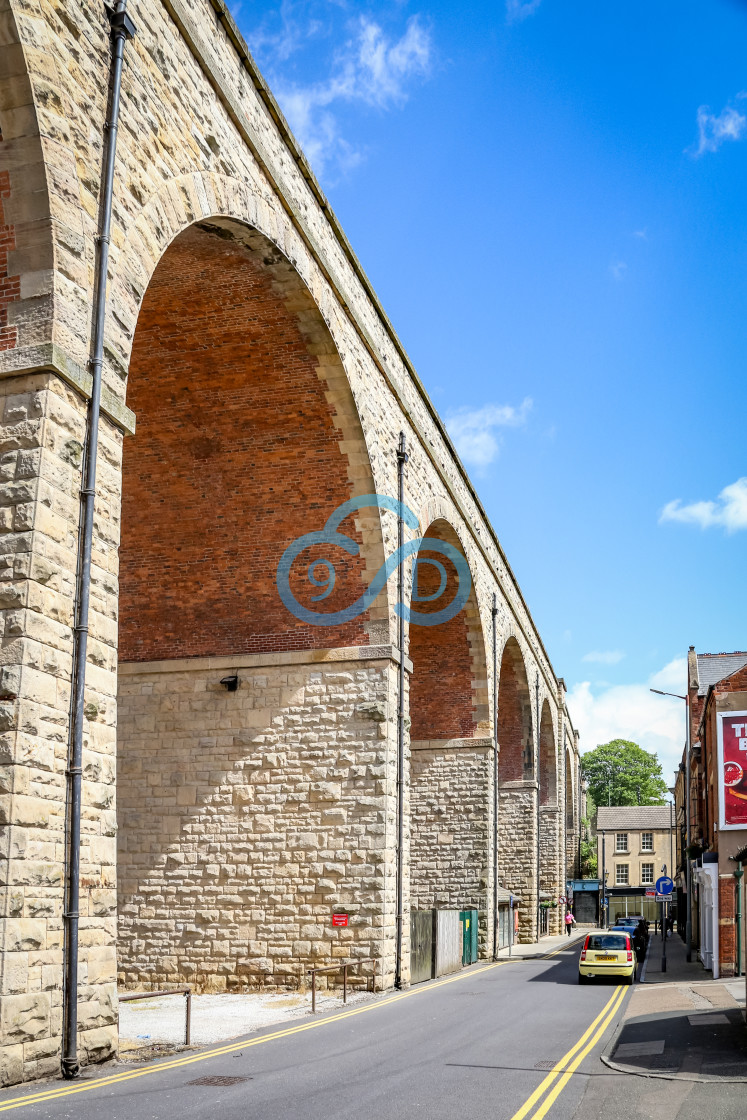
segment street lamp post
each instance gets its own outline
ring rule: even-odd
[[[674,697],[685,701],[686,709],[685,786],[686,806],[686,859],[685,863],[686,877],[686,893],[687,897],[686,910],[686,959],[690,963],[692,954],[692,879],[691,864],[689,852],[691,840],[691,808],[690,785],[690,754],[691,750],[689,700],[688,696],[684,696],[656,689],[649,689],[654,693],[661,695]]]

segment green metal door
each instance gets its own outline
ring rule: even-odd
[[[463,941],[462,965],[468,965],[477,961],[478,951],[478,911],[474,910],[466,910],[460,912],[460,922],[462,923]]]

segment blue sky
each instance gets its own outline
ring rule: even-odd
[[[558,674],[565,677],[585,748],[618,734],[660,751],[668,781],[684,736],[679,704],[650,695],[649,685],[683,691],[686,647],[707,651],[747,649],[745,582],[747,527],[747,235],[747,3],[523,0],[466,3],[292,0],[279,4],[244,1],[234,6],[236,18],[429,392],[447,424],[513,566]]]

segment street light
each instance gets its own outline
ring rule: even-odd
[[[686,766],[685,770],[686,798],[686,859],[685,863],[686,875],[686,892],[687,896],[686,913],[686,959],[690,963],[692,954],[691,946],[692,938],[692,884],[691,865],[689,851],[691,840],[690,768],[690,727],[689,704],[688,696],[673,693],[651,688],[650,691],[659,695],[677,698],[685,701],[686,707]]]

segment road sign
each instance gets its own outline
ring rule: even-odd
[[[646,889],[645,893],[645,897],[650,898],[655,898],[657,893],[655,889]]]
[[[348,925],[349,915],[346,913],[332,913],[332,927],[347,927]]]
[[[672,879],[667,876],[663,876],[656,880],[656,890],[658,894],[668,896],[673,892],[674,884]]]

